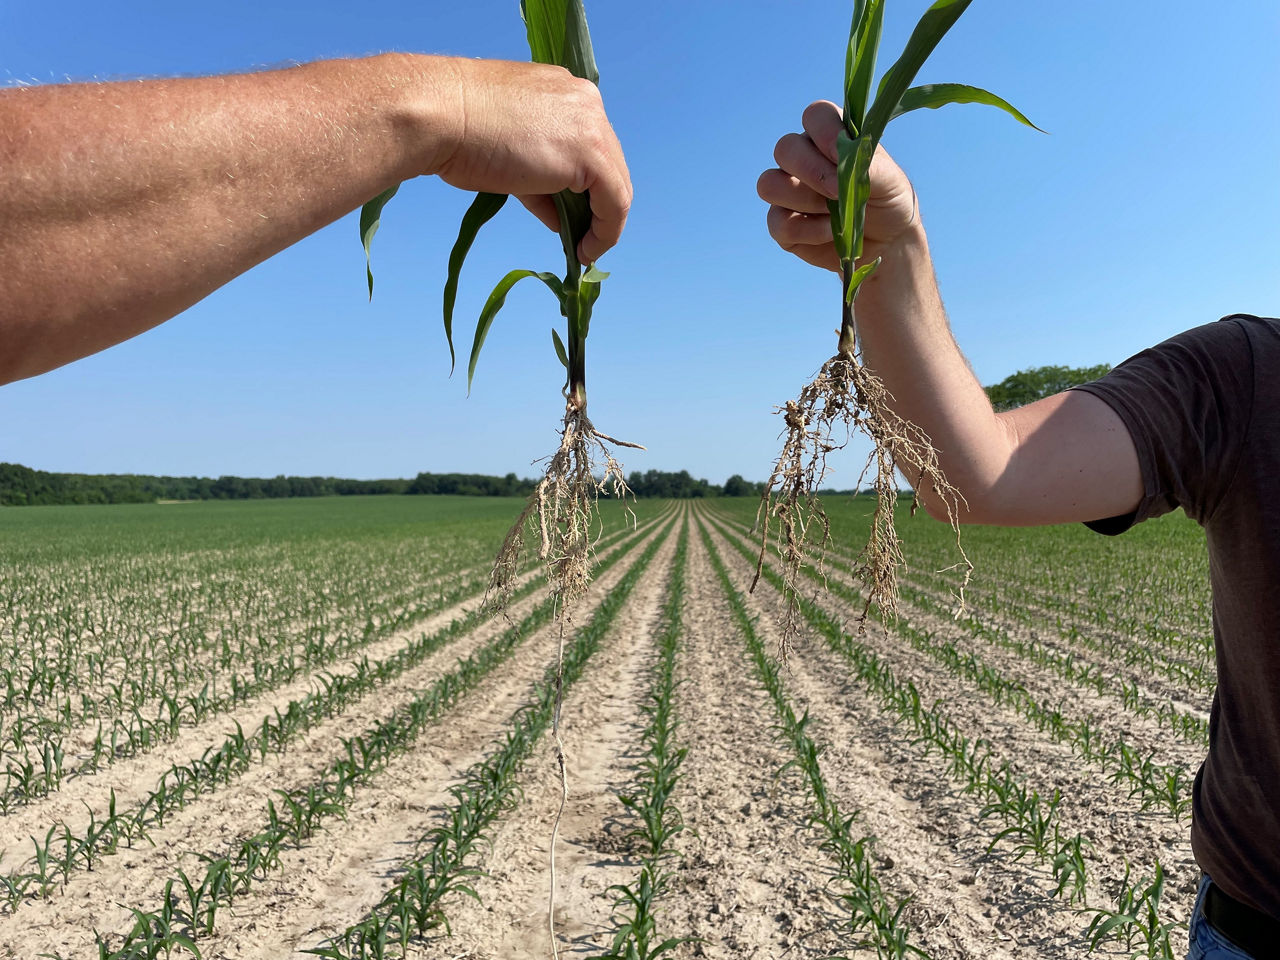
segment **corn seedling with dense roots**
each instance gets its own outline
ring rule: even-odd
[[[784,419],[784,445],[764,493],[756,521],[762,540],[756,580],[769,542],[769,523],[776,520],[788,599],[782,644],[784,657],[801,624],[794,598],[811,549],[820,557],[830,537],[829,523],[816,493],[826,473],[828,454],[846,446],[856,431],[874,444],[857,485],[871,473],[876,500],[869,538],[856,563],[856,575],[868,589],[863,619],[875,604],[884,620],[897,613],[897,571],[905,563],[893,516],[898,490],[894,464],[904,472],[916,493],[927,487],[944,503],[959,542],[960,492],[944,477],[933,442],[922,429],[894,412],[893,398],[879,377],[863,363],[853,307],[861,284],[878,268],[879,259],[862,262],[865,218],[871,188],[869,167],[888,122],[909,111],[955,103],[982,103],[998,107],[1029,126],[1030,121],[1006,101],[980,88],[952,83],[911,86],[918,70],[972,0],[936,0],[919,20],[903,52],[874,90],[872,86],[886,0],[856,0],[845,66],[843,128],[837,139],[838,199],[829,202],[833,238],[841,273],[841,321],[837,350],[795,400],[779,410]],[[961,548],[961,566],[967,574],[971,567]]]

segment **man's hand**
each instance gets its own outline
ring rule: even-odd
[[[179,313],[227,281],[404,180],[432,173],[459,187],[517,195],[551,228],[558,224],[551,196],[566,188],[590,193],[594,220],[577,253],[584,264],[596,260],[620,238],[632,196],[628,171],[595,87],[557,67],[387,53],[358,60],[327,61],[257,74],[120,83],[53,85],[0,90],[0,332],[0,383],[36,375],[131,337]]]
[[[829,101],[816,101],[805,110],[802,119],[804,133],[785,134],[775,145],[774,158],[779,168],[767,170],[760,176],[757,187],[760,197],[770,204],[767,226],[772,237],[785,250],[814,265],[839,273],[839,261],[834,249],[827,201],[837,198],[836,139],[843,126],[840,109]],[[905,234],[918,219],[916,197],[909,180],[881,145],[874,155],[870,170],[871,184],[864,238],[864,259],[872,259]]]
[[[455,101],[446,98],[451,144],[426,144],[433,157],[426,172],[440,175],[446,182],[463,189],[514,194],[553,231],[559,227],[552,196],[564,189],[589,193],[593,215],[591,229],[579,246],[579,260],[590,264],[619,240],[632,200],[632,188],[623,153],[605,113],[598,88],[559,67],[506,61],[450,60],[455,72]]]

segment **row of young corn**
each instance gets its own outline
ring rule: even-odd
[[[92,774],[116,760],[145,753],[160,743],[175,739],[183,728],[197,725],[308,674],[317,674],[320,683],[328,682],[319,671],[460,602],[479,596],[487,582],[487,571],[441,577],[430,599],[415,598],[401,603],[401,609],[384,610],[385,599],[375,607],[364,603],[367,618],[361,631],[321,636],[312,631],[301,648],[278,652],[262,651],[261,659],[253,659],[252,651],[242,651],[251,664],[244,673],[232,673],[220,692],[217,676],[195,692],[172,694],[163,691],[149,713],[136,706],[107,726],[100,722],[87,750],[68,758],[68,732],[74,720],[69,711],[57,721],[42,718],[30,724],[21,713],[10,715],[5,748],[0,753],[4,765],[0,795],[0,815],[57,791],[65,779]],[[600,543],[602,548],[622,533],[618,531]]]
[[[951,673],[968,681],[1001,706],[1007,707],[1026,718],[1038,731],[1063,744],[1084,761],[1095,764],[1113,782],[1124,785],[1140,802],[1142,810],[1159,809],[1178,820],[1191,809],[1192,774],[1183,764],[1155,762],[1154,751],[1143,753],[1120,736],[1108,738],[1097,722],[1089,716],[1073,717],[1063,701],[1051,706],[1038,702],[1022,683],[1008,678],[973,652],[960,651],[955,641],[932,631],[922,631],[911,624],[909,618],[901,618],[893,624],[893,632],[910,643],[912,647],[944,666]],[[836,597],[855,605],[861,602],[859,593],[845,584],[845,578],[824,575],[812,569],[805,570],[810,579]],[[939,614],[947,613],[934,601],[904,585],[902,596]],[[828,568],[850,572],[835,556],[828,556]],[[971,620],[961,624],[981,637]]]
[[[461,893],[479,899],[471,879],[482,874],[475,857],[498,818],[519,800],[519,777],[524,765],[551,724],[556,709],[558,692],[567,693],[580,677],[670,531],[669,527],[655,538],[601,602],[589,622],[576,630],[565,650],[559,678],[553,663],[526,703],[519,707],[505,724],[506,731],[486,758],[471,767],[449,791],[454,801],[438,824],[416,843],[424,853],[400,865],[400,879],[361,920],[308,953],[331,960],[382,960],[394,953],[405,956],[411,941],[448,927],[447,898]]]
[[[1058,632],[1108,637],[1165,652],[1168,657],[1209,668],[1213,658],[1208,568],[1200,527],[1180,513],[1142,524],[1121,538],[1103,538],[1079,525],[1032,529],[966,528],[964,543],[976,562],[979,576],[973,585],[975,604],[988,612],[1027,617],[1032,623],[1053,625]],[[951,536],[921,516],[909,531],[912,566],[916,572],[944,570],[956,562]],[[850,508],[834,511],[833,530],[838,542],[849,542],[865,511],[855,500]]]
[[[1202,747],[1208,744],[1208,722],[1206,718],[1178,707],[1172,700],[1160,700],[1150,695],[1136,679],[1085,658],[1069,647],[1065,650],[1040,638],[1037,630],[1028,630],[1024,636],[1014,635],[971,605],[955,617],[954,600],[941,598],[937,592],[919,589],[910,582],[903,582],[902,595],[915,607],[941,617],[950,616],[969,634],[993,646],[1008,650],[1021,658],[1099,695],[1120,701],[1127,712],[1136,716],[1150,719],[1182,740]]]
[[[902,915],[908,901],[891,899],[876,876],[872,836],[854,837],[853,829],[859,815],[842,810],[828,788],[821,768],[819,747],[808,731],[808,714],[797,717],[783,679],[783,667],[759,637],[741,595],[732,582],[706,527],[699,521],[699,531],[742,640],[746,643],[758,679],[774,704],[780,738],[788,742],[794,754],[793,762],[803,774],[811,804],[810,822],[822,835],[821,847],[836,864],[830,888],[847,913],[850,934],[867,937],[879,957],[901,958],[909,954],[926,955],[912,942],[912,932]]]
[[[988,845],[988,852],[1007,845],[1016,859],[1029,857],[1049,869],[1055,885],[1051,894],[1072,903],[1085,903],[1090,880],[1089,867],[1091,844],[1082,834],[1064,834],[1056,818],[1062,795],[1056,790],[1047,795],[1028,787],[1011,762],[997,762],[990,742],[965,734],[961,725],[949,717],[941,703],[926,704],[913,681],[900,679],[889,664],[849,633],[840,622],[807,597],[797,597],[798,608],[808,626],[851,667],[853,676],[908,730],[925,755],[937,748],[945,763],[945,772],[982,803],[981,817],[998,819],[999,825]],[[1157,860],[1151,878],[1132,879],[1127,866],[1114,905],[1086,907],[1094,918],[1085,933],[1094,947],[1108,939],[1120,939],[1147,957],[1172,959],[1172,933],[1180,927],[1161,906],[1164,870]],[[724,542],[750,564],[756,560],[751,550],[720,527]],[[782,578],[766,564],[761,578],[779,592],[783,590]]]
[[[682,519],[661,617],[661,626],[655,638],[657,658],[649,678],[649,692],[643,709],[647,722],[640,738],[646,752],[634,767],[638,782],[634,792],[618,797],[635,823],[627,834],[639,849],[640,869],[632,882],[612,886],[609,891],[616,896],[613,920],[616,926],[610,948],[594,960],[652,960],[688,941],[688,937],[662,936],[658,923],[658,902],[670,894],[680,854],[674,842],[687,826],[674,798],[688,749],[676,740],[680,722],[676,712],[677,665],[682,642],[688,539],[688,513]]]
[[[117,944],[104,936],[97,939],[100,955],[111,960],[139,960],[165,956],[180,948],[199,958],[201,940],[214,931],[218,912],[282,866],[284,853],[305,843],[327,818],[344,816],[359,786],[368,782],[398,754],[412,747],[425,729],[442,718],[496,668],[507,661],[530,634],[550,622],[553,611],[550,600],[538,604],[527,616],[462,660],[426,690],[358,736],[342,739],[343,749],[309,785],[278,793],[267,805],[260,830],[239,839],[221,852],[201,854],[202,869],[193,876],[181,870],[166,881],[158,908],[150,910],[131,908],[135,923]],[[601,559],[601,573],[631,553],[629,546]],[[659,533],[631,570],[648,562],[663,536]],[[441,895],[458,886],[456,877],[444,883]],[[623,582],[635,583],[630,569]],[[436,882],[421,876],[427,885]]]
[[[47,897],[56,886],[65,884],[74,871],[81,868],[91,870],[102,857],[115,853],[122,843],[131,846],[135,841],[150,842],[151,830],[163,827],[169,817],[203,795],[227,785],[258,763],[265,762],[270,755],[279,755],[316,724],[336,716],[375,689],[386,685],[448,644],[474,630],[483,619],[479,611],[473,611],[432,634],[420,635],[378,663],[363,656],[349,673],[318,675],[316,687],[264,718],[256,732],[246,735],[238,723],[235,732],[188,763],[175,763],[159,779],[156,787],[128,810],[119,809],[112,789],[106,815],[98,819],[90,807],[88,824],[78,831],[62,821],[50,826],[42,842],[33,837],[34,856],[17,871],[0,877],[0,892],[11,909],[27,896]],[[530,582],[512,597],[518,601],[540,585]]]
[[[21,579],[0,566],[0,578],[15,591],[6,610],[0,610],[0,716],[22,706],[35,716],[60,717],[68,712],[85,723],[146,702],[155,694],[187,688],[233,667],[338,632],[359,633],[402,611],[409,601],[429,593],[425,583],[438,578],[425,570],[479,568],[479,545],[456,540],[447,554],[422,556],[402,570],[387,568],[385,555],[369,547],[344,553],[340,559],[281,549],[268,552],[276,566],[268,565],[252,550],[243,555],[216,550],[190,559],[161,552],[142,563],[111,564],[58,579],[68,564],[24,569]]]
[[[435,632],[414,638],[377,663],[363,656],[348,673],[318,675],[315,688],[264,718],[256,732],[246,735],[240,725],[221,742],[185,764],[174,764],[159,779],[157,787],[128,809],[119,808],[112,790],[104,817],[98,818],[90,807],[88,823],[78,830],[61,821],[51,825],[40,840],[33,836],[34,855],[16,870],[0,877],[0,895],[10,910],[28,896],[46,897],[59,885],[64,886],[75,869],[92,869],[101,858],[115,853],[122,843],[130,847],[135,841],[149,842],[151,830],[165,826],[165,820],[200,796],[224,786],[272,754],[279,755],[317,723],[336,716],[375,689],[386,686],[445,646],[475,630],[486,618],[478,608]],[[533,579],[513,593],[512,602],[518,602],[541,586]],[[611,555],[601,566],[605,569],[617,559]]]
[[[64,702],[64,712],[55,720],[43,717],[33,721],[19,712],[11,716],[5,728],[3,784],[0,788],[0,815],[57,791],[66,778],[89,775],[120,759],[141,754],[177,737],[182,728],[194,726],[341,659],[352,656],[365,647],[482,591],[485,580],[478,575],[460,582],[434,600],[405,610],[401,616],[385,619],[376,629],[370,625],[358,633],[308,637],[302,647],[274,651],[255,659],[252,651],[240,652],[251,664],[247,671],[210,679],[195,692],[170,692],[147,687],[145,681],[130,681],[133,691],[144,700],[149,693],[152,703],[147,712],[125,697],[120,684],[109,684],[109,695],[115,700],[112,712],[121,714],[107,722],[101,721],[86,752],[67,760],[68,731],[84,716],[72,716],[69,701]]]
[[[1003,606],[992,603],[990,594],[979,588],[968,592],[971,609],[981,610],[984,616],[1032,632],[1050,629],[1068,645],[1085,650],[1120,667],[1138,671],[1146,677],[1161,678],[1174,689],[1211,696],[1216,683],[1211,634],[1196,635],[1191,641],[1179,633],[1179,643],[1161,643],[1137,634],[1125,633],[1113,627],[1101,627],[1081,622],[1027,601],[1013,601]],[[937,591],[945,591],[948,585],[944,575],[919,571],[913,573],[912,579]]]
[[[222,651],[213,662],[203,662],[189,649],[156,650],[154,645],[130,646],[130,635],[117,640],[127,651],[127,675],[118,680],[105,678],[92,691],[48,700],[19,690],[9,708],[0,710],[0,761],[4,765],[0,801],[0,814],[57,790],[65,777],[93,773],[104,764],[151,749],[156,744],[173,738],[181,727],[196,724],[399,631],[484,588],[484,577],[477,573],[467,578],[443,577],[433,599],[406,603],[398,594],[383,598],[375,609],[361,603],[360,620],[324,616],[300,629],[279,630],[250,641],[243,626],[231,626],[220,632]],[[81,725],[95,726],[96,732],[82,736],[89,744],[69,757]],[[59,682],[60,672],[36,673],[44,684]],[[240,631],[239,645],[232,648],[229,630]],[[89,664],[106,662],[89,653]],[[18,667],[0,668],[0,674],[11,673]]]

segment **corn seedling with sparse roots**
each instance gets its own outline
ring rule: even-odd
[[[527,269],[511,270],[497,283],[481,310],[468,363],[468,389],[474,377],[478,358],[494,320],[512,288],[522,279],[537,278],[555,295],[567,324],[566,337],[552,327],[553,347],[567,374],[563,391],[566,402],[559,448],[548,458],[545,473],[502,546],[494,565],[486,603],[493,609],[504,609],[519,568],[528,524],[537,526],[540,558],[545,563],[561,615],[567,617],[589,582],[592,552],[599,533],[596,505],[601,494],[623,498],[629,493],[621,466],[611,452],[617,446],[644,449],[638,445],[620,441],[597,430],[587,415],[585,348],[595,303],[607,274],[578,260],[577,247],[591,226],[590,195],[566,190],[554,197],[566,267],[564,276]],[[520,6],[533,61],[565,67],[575,76],[598,84],[598,73],[582,0],[521,0]],[[465,214],[449,260],[444,297],[444,327],[454,363],[453,314],[461,267],[481,227],[506,204],[507,194],[479,193]],[[395,187],[366,204],[361,214],[361,233],[367,251],[380,222],[381,211],[399,187]]]
[[[505,610],[519,572],[529,524],[538,530],[538,555],[547,570],[559,628],[558,673],[563,664],[566,627],[589,582],[595,547],[601,534],[597,510],[601,494],[625,501],[630,492],[613,447],[645,448],[619,440],[598,431],[587,415],[585,350],[593,309],[607,274],[578,260],[577,249],[591,227],[590,195],[564,190],[554,197],[566,266],[563,278],[551,272],[520,269],[509,271],[494,287],[481,310],[468,363],[468,389],[472,384],[480,352],[492,325],[513,286],[523,279],[536,277],[555,295],[566,323],[566,337],[552,327],[553,346],[567,373],[563,391],[565,404],[559,448],[546,460],[546,468],[528,503],[508,533],[494,563],[485,602],[487,609]],[[520,8],[533,61],[565,67],[574,76],[598,84],[599,77],[582,0],[521,0]],[[457,364],[453,340],[453,315],[461,267],[479,231],[505,205],[508,195],[479,192],[465,214],[449,259],[443,304],[444,326],[452,361]],[[551,837],[552,901],[555,895],[554,848],[568,791],[565,759],[559,730],[560,702],[557,696],[553,727],[563,798]],[[369,244],[378,228],[382,209],[399,187],[392,187],[363,207],[360,228],[368,262]],[[371,268],[368,272],[370,296],[373,285]]]
[[[893,410],[893,398],[879,377],[863,363],[853,307],[861,284],[878,268],[880,260],[862,261],[872,158],[889,121],[910,111],[956,103],[980,103],[998,107],[1031,127],[1030,121],[1005,100],[973,86],[951,83],[910,86],[920,67],[972,0],[936,0],[918,22],[902,54],[883,77],[872,99],[872,86],[886,0],[856,0],[844,74],[843,128],[837,138],[838,199],[829,202],[832,233],[841,271],[841,323],[837,350],[795,400],[782,407],[784,445],[763,495],[757,519],[761,542],[756,581],[768,546],[770,522],[777,523],[788,600],[782,642],[784,657],[800,626],[795,593],[811,550],[820,558],[830,536],[828,520],[816,493],[827,471],[827,455],[846,446],[855,432],[865,435],[874,445],[857,484],[874,471],[875,505],[868,542],[858,557],[855,574],[868,590],[863,620],[874,604],[884,620],[897,614],[897,571],[905,563],[893,516],[898,490],[894,464],[909,478],[915,493],[927,487],[944,503],[959,544],[960,492],[945,478],[929,435]],[[966,584],[972,566],[960,548]]]

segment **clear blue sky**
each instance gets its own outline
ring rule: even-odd
[[[959,341],[984,384],[1031,365],[1113,363],[1171,334],[1231,312],[1280,313],[1280,57],[1280,7],[1272,0],[1236,0],[1206,8],[1202,2],[976,0],[920,78],[983,85],[1011,100],[1052,135],[1039,136],[991,109],[973,106],[914,114],[892,125],[885,142],[917,184],[944,295]],[[185,474],[411,476],[419,470],[534,474],[530,462],[552,451],[563,400],[547,328],[559,317],[545,288],[517,287],[495,329],[468,400],[462,376],[450,379],[439,308],[445,261],[469,196],[422,179],[406,186],[387,213],[375,247],[376,299],[368,304],[354,214],[259,267],[164,326],[129,343],[35,379],[0,388],[0,459],[58,471]],[[628,156],[637,196],[624,242],[600,263],[613,273],[597,306],[587,366],[593,418],[606,433],[647,444],[649,453],[627,452],[627,468],[685,469],[718,482],[735,472],[761,480],[777,455],[774,406],[791,397],[834,349],[838,288],[833,279],[782,254],[768,238],[754,180],[809,100],[838,97],[849,0],[746,0],[702,2],[587,0],[605,101]],[[391,49],[526,59],[516,0],[161,2],[0,3],[0,83],[18,84],[238,71]],[[562,268],[557,238],[511,207],[482,234],[464,271],[458,311],[464,344],[487,290],[509,267]],[[889,3],[885,53],[896,53],[926,0]],[[835,485],[854,482],[853,457],[836,462]]]

